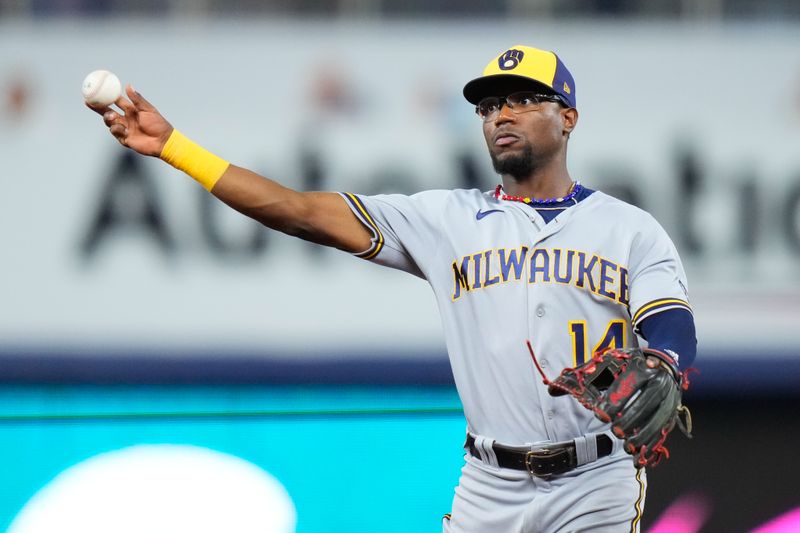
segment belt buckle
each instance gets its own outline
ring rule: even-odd
[[[554,474],[561,473],[556,471],[556,462],[551,462],[550,466],[555,470],[547,473],[537,472],[535,466],[534,460],[539,459],[548,459],[552,461],[562,454],[568,455],[568,451],[564,449],[553,450],[547,448],[543,448],[539,450],[531,450],[525,453],[525,465],[528,472],[531,476],[547,480],[551,478]]]

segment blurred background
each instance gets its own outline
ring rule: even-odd
[[[410,193],[431,188],[492,188],[496,184],[474,112],[459,92],[493,56],[517,43],[555,50],[575,76],[580,122],[570,142],[570,168],[575,178],[647,209],[667,228],[685,261],[698,330],[700,370],[686,399],[695,414],[695,439],[672,435],[672,459],[651,473],[643,532],[799,532],[798,400],[800,303],[800,3],[793,0],[463,0],[0,0],[0,473],[0,528],[13,533],[68,531],[440,532],[440,516],[449,510],[462,459],[465,423],[453,385],[434,299],[424,281],[265,230],[214,201],[200,186],[162,163],[123,151],[81,101],[80,83],[89,70],[109,69],[155,104],[184,133],[229,160],[303,190]]]

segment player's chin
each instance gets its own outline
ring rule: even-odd
[[[498,162],[506,161],[506,160],[518,158],[520,156],[521,150],[519,146],[494,146],[490,148],[490,155],[493,161]]]
[[[526,152],[522,146],[503,146],[495,149],[491,151],[491,157],[495,164],[501,164],[518,161],[526,158]]]
[[[528,144],[520,149],[505,149],[498,153],[493,151],[490,154],[494,169],[497,173],[502,175],[507,174],[514,176],[526,176],[531,172],[534,164],[532,152]]]

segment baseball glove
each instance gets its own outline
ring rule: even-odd
[[[569,394],[594,413],[600,420],[611,423],[614,434],[625,440],[624,449],[634,457],[638,466],[654,466],[670,454],[664,444],[669,433],[677,426],[687,437],[691,438],[691,416],[689,410],[681,403],[682,393],[689,385],[686,372],[681,372],[672,357],[658,350],[646,348],[608,349],[596,353],[591,360],[575,368],[565,368],[556,379],[551,381],[544,375],[529,344],[534,362],[541,373],[550,394],[554,396]],[[647,359],[651,357],[654,364],[648,365]]]

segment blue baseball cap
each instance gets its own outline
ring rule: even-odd
[[[576,107],[574,79],[566,67],[554,52],[521,45],[516,45],[497,56],[486,66],[481,77],[472,80],[465,85],[462,93],[470,103],[477,104],[484,98],[490,96],[505,96],[514,92],[526,90],[540,90],[557,96],[569,107]]]

